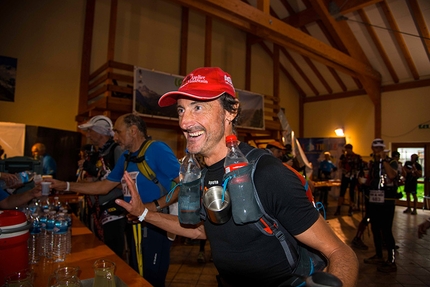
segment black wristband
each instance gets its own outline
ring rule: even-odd
[[[162,209],[159,204],[158,201],[159,200],[154,200],[153,203],[155,204],[157,212],[161,212],[162,210]]]

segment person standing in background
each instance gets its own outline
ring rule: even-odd
[[[417,215],[417,194],[418,178],[422,176],[422,166],[418,162],[418,154],[411,154],[411,161],[406,161],[403,167],[403,176],[405,177],[405,181],[404,190],[406,194],[407,203],[407,207],[403,213],[409,213],[413,215]],[[411,194],[413,197],[413,210],[411,210],[411,202],[410,198]]]
[[[152,180],[148,178],[140,171],[139,164],[145,161],[155,174],[159,182],[165,190],[170,191],[173,182],[179,183],[179,162],[170,147],[162,141],[153,141],[148,147],[143,155],[139,155],[143,148],[145,143],[152,139],[147,133],[147,125],[140,116],[132,113],[121,115],[116,121],[114,127],[114,139],[125,151],[118,160],[114,168],[105,179],[89,183],[65,182],[53,179],[46,179],[52,183],[51,187],[55,189],[95,195],[106,194],[122,182],[126,171],[134,176],[137,190],[147,209],[161,214],[164,208],[177,200],[179,188],[177,188],[169,202],[166,202],[166,195],[160,197],[160,187]],[[168,237],[167,232],[149,223],[127,225],[127,232],[131,229],[132,236],[127,235],[127,240],[134,241],[128,246],[131,254],[129,265],[142,275],[146,280],[154,286],[164,287],[170,261],[170,251],[172,243]],[[128,187],[123,185],[123,193],[126,200],[130,200]],[[137,218],[128,218],[132,221]]]
[[[334,215],[336,216],[340,215],[341,211],[341,207],[344,202],[344,197],[349,186],[350,205],[349,208],[348,215],[352,216],[354,204],[355,196],[355,188],[357,184],[357,177],[362,164],[361,163],[362,161],[361,156],[353,152],[353,146],[350,144],[346,144],[344,148],[346,152],[340,156],[339,163],[339,167],[342,172],[341,184],[340,191],[340,195],[338,199],[338,205],[336,211]]]
[[[90,176],[86,178],[96,182],[105,179],[113,169],[117,161],[123,152],[121,148],[113,139],[113,126],[111,120],[107,117],[102,115],[98,115],[91,118],[88,122],[77,127],[85,131],[89,141],[97,147],[97,151],[93,150],[88,152],[88,156],[78,162],[80,169]],[[120,257],[123,258],[125,243],[125,239],[126,219],[125,215],[119,208],[115,208],[114,199],[123,197],[122,189],[117,186],[104,195],[86,195],[85,198],[91,220],[91,228],[97,237],[102,241]]]
[[[284,156],[284,153],[286,149],[283,145],[276,141],[272,141],[268,143],[267,144],[265,149],[269,151],[272,155],[281,160]]]
[[[318,176],[319,180],[324,181],[325,181],[329,180],[333,178],[332,173],[337,170],[336,166],[332,163],[331,159],[331,155],[330,152],[324,152],[324,160],[320,162],[320,164],[318,172]],[[331,188],[328,186],[319,187],[320,193],[319,201],[323,203],[325,209],[327,209],[328,203],[328,194]]]
[[[369,258],[364,259],[364,263],[369,264],[378,264],[377,270],[381,272],[388,273],[397,271],[395,251],[395,242],[392,230],[395,208],[395,202],[397,198],[398,174],[397,170],[398,166],[396,161],[389,158],[385,149],[385,145],[382,139],[377,138],[372,141],[373,160],[370,162],[368,178],[366,184],[368,187],[368,194],[369,200],[366,211],[370,220],[376,254]],[[383,260],[383,249],[388,250],[388,256],[387,260]],[[384,242],[386,248],[383,247]]]
[[[39,160],[41,161],[43,169],[43,175],[50,175],[54,178],[56,177],[57,167],[56,161],[55,161],[53,157],[46,153],[46,148],[44,144],[42,143],[35,143],[32,147],[31,151],[34,159]]]

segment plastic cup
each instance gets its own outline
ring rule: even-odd
[[[46,195],[44,196],[50,195],[50,190],[51,182],[41,182],[42,188],[42,195]]]

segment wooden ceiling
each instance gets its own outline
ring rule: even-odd
[[[265,97],[265,115],[266,129],[265,133],[257,135],[249,131],[242,131],[247,138],[278,138],[281,130],[277,114],[280,110],[279,85],[282,73],[297,90],[299,97],[299,136],[303,134],[304,108],[305,103],[363,95],[367,95],[374,104],[375,137],[381,137],[381,93],[384,92],[430,86],[430,0],[169,0],[182,5],[181,49],[179,74],[185,75],[187,71],[188,14],[190,9],[198,11],[206,15],[205,46],[205,66],[211,66],[211,52],[212,18],[220,19],[242,30],[247,32],[245,79],[245,89],[250,90],[251,68],[251,47],[258,44],[273,60],[273,95]],[[125,86],[117,86],[114,81],[122,81],[123,85],[133,83],[132,75],[124,76],[111,72],[116,69],[132,72],[132,65],[114,62],[115,36],[118,0],[111,0],[108,49],[108,62],[90,74],[91,47],[95,5],[96,0],[87,0],[86,16],[82,57],[79,111],[77,118],[78,122],[96,114],[108,112],[112,118],[131,109],[131,99],[115,98],[114,91],[131,96],[132,88]],[[149,117],[148,123],[157,126],[174,125],[168,121],[155,121]],[[106,95],[95,102],[89,101],[102,95]]]
[[[189,8],[197,10],[209,16],[221,19],[249,33],[248,45],[260,45],[270,56],[279,59],[278,65],[280,73],[284,74],[297,90],[302,103],[347,97],[367,94],[375,105],[378,114],[381,92],[405,89],[430,85],[430,37],[428,28],[430,24],[430,1],[426,0],[241,0],[171,0]]]

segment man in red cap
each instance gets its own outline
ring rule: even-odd
[[[232,218],[222,224],[215,224],[206,217],[202,218],[203,223],[191,228],[183,228],[175,216],[150,211],[143,205],[130,178],[125,173],[125,178],[131,191],[132,199],[130,203],[118,200],[117,202],[141,220],[179,235],[197,239],[210,239],[213,261],[219,273],[218,280],[222,286],[278,286],[285,284],[296,286],[304,281],[291,274],[307,276],[312,273],[311,269],[315,267],[307,254],[297,258],[297,265],[292,267],[289,263],[285,252],[277,237],[264,235],[260,230],[256,229],[254,223],[236,224]],[[159,105],[163,107],[176,104],[179,117],[179,125],[187,140],[187,148],[190,153],[202,155],[207,168],[203,182],[203,190],[223,185],[224,167],[224,160],[228,150],[225,141],[226,136],[234,134],[240,111],[239,101],[235,96],[235,92],[230,75],[219,68],[206,67],[196,69],[185,77],[178,91],[174,91],[164,94],[159,101]],[[259,160],[254,173],[255,187],[262,205],[267,213],[273,215],[277,220],[295,239],[291,238],[293,245],[297,244],[296,240],[321,252],[329,262],[327,271],[339,277],[345,286],[355,286],[358,274],[358,263],[355,253],[338,238],[306,197],[300,179],[279,160],[271,156],[262,156]],[[245,155],[254,148],[241,141],[239,148]]]

